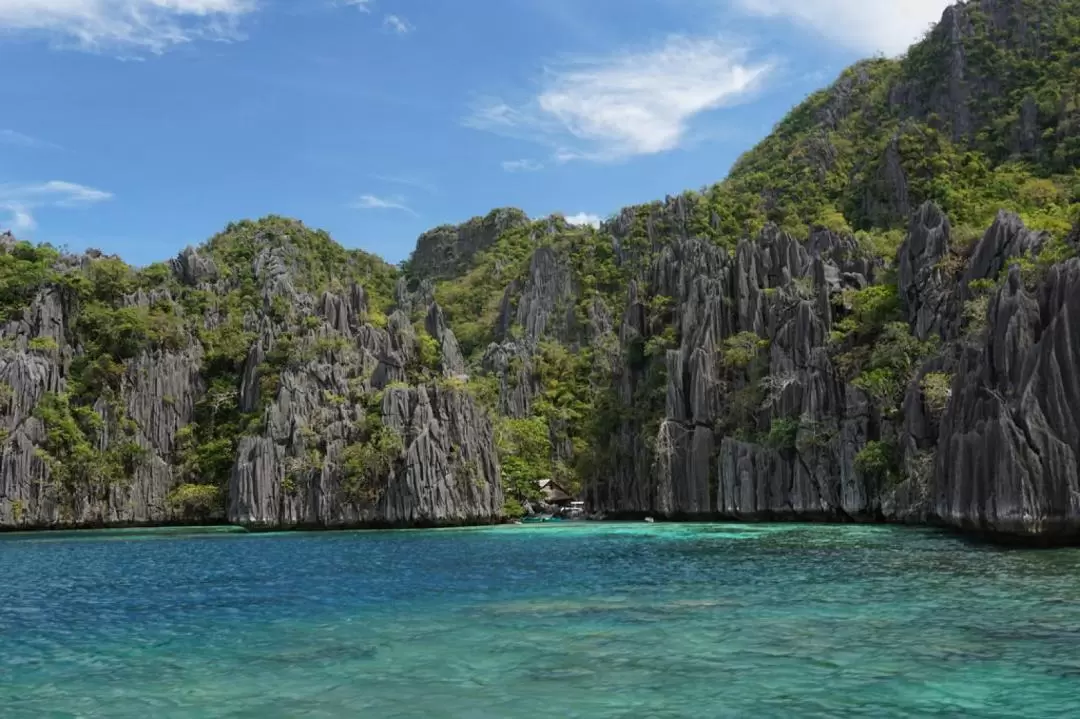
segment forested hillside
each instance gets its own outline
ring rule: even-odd
[[[975,0],[957,5],[904,58],[862,61],[796,108],[717,185],[619,212],[596,230],[509,209],[423,234],[411,259],[399,269],[282,217],[239,223],[170,263],[137,269],[95,252],[76,256],[6,238],[0,251],[0,525],[13,527],[222,520],[260,526],[414,525],[493,521],[520,513],[546,477],[582,492],[592,510],[610,515],[936,522],[1013,535],[1062,539],[1080,534],[1080,259],[1080,2],[1073,0]]]
[[[535,477],[552,475],[588,488],[592,506],[610,511],[741,516],[922,517],[930,510],[937,433],[950,398],[963,343],[977,347],[987,329],[988,309],[1014,263],[1029,291],[1037,295],[1050,268],[1076,254],[1075,226],[1080,206],[1080,6],[1076,2],[1017,1],[964,3],[948,9],[940,23],[903,58],[860,62],[792,111],[766,140],[739,159],[724,182],[619,213],[597,231],[569,227],[555,219],[517,224],[484,249],[469,241],[470,267],[450,275],[425,273],[443,250],[422,240],[406,272],[414,282],[436,279],[436,293],[470,361],[478,391],[489,396],[494,379],[511,444],[534,445],[535,464],[510,468],[510,485],[523,497]],[[929,283],[938,288],[930,306],[921,297]],[[731,492],[755,494],[753,501],[736,501]],[[927,417],[906,417],[918,407]]]

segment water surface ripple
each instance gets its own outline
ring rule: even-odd
[[[1008,552],[929,531],[888,527],[582,524],[439,531],[277,535],[97,533],[0,537],[0,717],[311,717],[436,718],[911,717],[1075,717],[1080,694],[1080,551]]]

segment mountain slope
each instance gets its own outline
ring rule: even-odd
[[[937,449],[952,396],[984,390],[957,386],[962,356],[994,332],[993,309],[1010,262],[1020,264],[1028,292],[1037,295],[1050,268],[1075,254],[1076,242],[1066,240],[1080,207],[1076,114],[1080,60],[1076,2],[985,2],[959,4],[902,59],[861,62],[796,108],[763,143],[740,158],[725,181],[705,190],[622,211],[595,233],[546,220],[506,233],[463,274],[439,278],[435,291],[477,372],[495,379],[498,410],[530,432],[537,422],[548,427],[550,457],[517,471],[520,480],[552,474],[585,487],[592,508],[611,513],[724,516],[741,518],[932,519],[998,527],[994,509],[945,510],[934,494],[952,491]],[[1004,531],[1040,534],[1044,516],[1073,510],[1038,498],[1039,507],[1000,508],[1029,518],[999,524]],[[1069,482],[1066,461],[1047,482]],[[1067,421],[1049,432],[1067,438]]]
[[[185,250],[173,263],[135,271],[119,260],[94,253],[75,258],[5,238],[0,253],[3,277],[0,373],[4,457],[0,468],[0,525],[30,527],[228,520],[254,526],[329,526],[437,524],[492,520],[502,515],[503,498],[490,421],[448,378],[460,370],[457,345],[437,310],[396,297],[396,270],[370,255],[343,250],[326,236],[294,221],[274,217],[232,225],[201,248]]]
[[[0,251],[0,526],[21,527],[220,520],[270,527],[441,524],[498,520],[539,499],[537,480],[554,477],[608,515],[936,522],[1031,539],[1069,541],[1080,535],[1078,470],[1080,333],[1078,235],[1080,0],[979,0],[957,5],[902,59],[861,62],[798,107],[712,188],[623,210],[595,231],[555,217],[533,221],[511,208],[425,234],[400,271],[282,217],[239,223],[170,263],[139,270],[93,252],[77,258],[4,238]]]

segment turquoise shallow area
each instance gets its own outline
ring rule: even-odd
[[[1077,716],[1080,702],[1080,551],[1008,552],[928,531],[886,527],[674,525],[639,524],[550,525],[443,531],[259,535],[220,533],[97,533],[0,537],[0,717],[491,717],[1029,717]]]

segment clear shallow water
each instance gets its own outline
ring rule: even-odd
[[[885,527],[588,524],[444,531],[277,535],[96,533],[0,537],[0,717],[491,717],[884,717],[919,716],[1020,717],[1076,716],[1080,701],[1080,551],[1006,552],[931,532]]]

